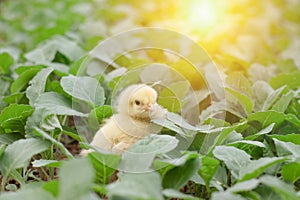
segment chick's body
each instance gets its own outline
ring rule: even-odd
[[[161,107],[156,103],[157,99],[157,92],[152,88],[146,85],[142,84],[138,84],[136,85],[132,85],[122,91],[118,99],[117,109],[117,113],[107,120],[103,127],[99,129],[92,140],[91,145],[96,146],[104,150],[110,151],[115,153],[120,154],[125,150],[129,148],[136,142],[146,136],[153,133],[157,133],[161,130],[156,124],[151,123],[151,119],[160,118],[165,118],[166,110]],[[81,154],[86,154],[90,151],[83,150]]]

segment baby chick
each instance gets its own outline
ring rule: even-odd
[[[165,118],[167,111],[157,104],[157,92],[152,88],[144,84],[136,84],[130,86],[123,90],[119,96],[117,106],[117,113],[110,118],[105,123],[97,132],[92,140],[91,145],[98,147],[101,149],[109,151],[114,153],[119,154],[131,147],[134,143],[146,136],[150,134],[154,134],[159,133],[160,127],[152,123],[150,119]],[[92,151],[90,150],[83,150],[80,155],[85,155]]]

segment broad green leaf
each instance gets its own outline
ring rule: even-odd
[[[184,200],[198,200],[201,199],[190,195],[189,195],[182,193],[177,190],[171,189],[164,189],[162,192],[164,196],[168,197],[169,198],[174,198]]]
[[[247,96],[236,90],[229,88],[225,88],[225,90],[235,97],[242,106],[246,114],[250,114],[252,112],[253,108],[253,104],[251,99]]]
[[[128,198],[134,200],[143,199],[154,200],[163,200],[161,180],[159,174],[155,172],[152,172],[148,173],[130,173],[122,174],[117,181],[107,186],[108,194],[110,198],[116,197],[115,198],[119,197],[119,199]]]
[[[285,94],[273,105],[271,110],[277,111],[280,112],[285,112],[293,98],[294,98],[294,95],[292,91],[291,91],[286,94]]]
[[[189,157],[188,156],[186,162],[182,165],[177,166],[171,169],[165,173],[162,183],[164,188],[170,188],[177,189],[177,190],[184,186],[198,170],[200,166],[200,162],[199,158],[195,156],[191,153]]]
[[[233,146],[237,146],[241,145],[241,146],[245,145],[244,146],[250,145],[257,146],[263,148],[264,148],[267,146],[263,143],[258,141],[244,140],[239,140],[241,141],[237,141],[229,143],[228,145]]]
[[[204,125],[200,127],[193,126],[190,124],[183,118],[178,114],[170,112],[168,112],[167,115],[167,119],[169,120],[180,127],[181,128],[193,131],[197,131],[204,132],[204,133],[211,130],[212,127],[208,125]]]
[[[65,97],[64,96],[54,92],[49,92],[45,93],[42,93],[38,98],[36,102],[35,107],[40,108],[44,108],[48,110],[51,114],[73,116],[80,116],[85,117],[88,115],[87,114],[80,112],[72,108],[72,104],[70,100]]]
[[[44,190],[40,188],[34,188],[30,189],[26,189],[15,192],[11,192],[3,193],[0,195],[0,200],[33,200],[31,199],[38,200],[55,200],[54,196],[51,195],[51,194]]]
[[[285,120],[286,120],[291,123],[299,129],[300,129],[300,121],[298,117],[297,117],[293,114],[289,114],[291,113],[285,115]]]
[[[88,155],[96,171],[96,180],[102,184],[107,184],[109,181],[111,175],[115,172],[118,167],[121,157],[117,155],[111,154],[104,154],[97,152],[93,152],[89,154]]]
[[[41,160],[36,160],[32,162],[32,166],[35,167],[46,167],[44,166],[51,167],[60,167],[61,163],[61,161],[53,160],[47,160],[39,159]]]
[[[30,60],[30,61],[39,63],[40,62],[49,62],[53,61],[55,57],[57,52],[59,52],[71,60],[75,60],[80,57],[81,57],[84,52],[83,51],[74,41],[72,41],[65,37],[61,36],[55,36],[48,40],[47,40],[40,45],[36,48],[29,52],[25,54],[26,59]]]
[[[27,87],[29,82],[40,70],[41,69],[31,68],[33,69],[29,69],[20,74],[16,80],[11,84],[11,88],[10,89],[11,93],[17,93],[21,92]]]
[[[236,183],[236,184],[229,188],[228,189],[227,191],[234,193],[249,191],[250,191],[256,188],[260,183],[261,182],[257,179],[252,179],[250,180],[249,180],[241,182]]]
[[[48,181],[44,183],[42,187],[45,191],[50,192],[53,196],[57,197],[58,196],[59,188],[59,181],[57,180],[51,180],[53,181]]]
[[[291,89],[297,89],[300,85],[300,72],[292,72],[294,73],[284,74],[280,74],[276,76],[271,78],[270,81],[269,80],[271,86],[275,89],[276,89],[282,86],[286,85]]]
[[[29,100],[30,103],[33,107],[38,97],[44,92],[47,79],[50,74],[53,70],[52,68],[45,68],[43,69],[37,73],[37,75],[30,81],[30,85],[26,90],[26,95]]]
[[[211,199],[214,200],[222,200],[220,199],[225,200],[245,200],[247,199],[238,194],[233,194],[229,192],[213,192],[212,195]]]
[[[278,200],[282,200],[281,196],[278,194],[273,190],[267,186],[265,185],[262,185],[258,186],[255,190],[255,192],[259,194],[259,198],[255,198],[257,199],[261,199]]]
[[[108,118],[113,115],[113,108],[111,106],[107,105],[102,105],[104,106],[97,107],[92,110],[89,114],[89,124],[91,127],[95,127],[95,129],[97,129],[99,128],[99,124],[101,124],[103,119]]]
[[[289,142],[293,143],[297,145],[300,145],[300,134],[288,134],[286,135],[270,135],[271,138],[275,138],[281,141],[285,142]]]
[[[65,154],[69,159],[73,158],[73,156],[64,145],[60,142],[56,140],[51,136],[47,133],[41,129],[36,127],[33,127],[34,133],[34,134],[42,137],[51,142],[59,148],[63,154]]]
[[[89,193],[90,190],[94,180],[95,174],[93,167],[89,160],[87,158],[81,159],[83,158],[79,159],[75,159],[64,162],[61,166],[59,173],[60,179],[58,200],[75,199],[81,199],[83,200],[85,196]]]
[[[123,154],[123,158],[120,164],[120,169],[125,170],[123,171],[137,172],[141,172],[150,170],[150,167],[156,155],[166,153],[177,147],[178,141],[175,137],[167,135],[151,135],[137,142],[129,149]]]
[[[174,168],[179,166],[183,166],[187,161],[191,159],[195,159],[199,157],[199,155],[195,153],[190,153],[192,152],[185,154],[180,157],[171,159],[172,158],[166,159],[155,159],[153,163],[153,165],[154,169],[160,172],[162,176],[162,177],[170,170]]]
[[[26,71],[29,70],[35,70],[39,71],[47,66],[41,65],[22,65],[18,67],[14,70],[18,75],[20,75]]]
[[[157,135],[153,134],[135,143],[128,151],[128,152],[135,153],[150,153],[161,154],[166,153],[170,151],[176,147],[178,143],[178,141],[175,137],[167,135]]]
[[[49,111],[45,108],[36,108],[32,114],[32,115],[28,117],[25,127],[25,132],[27,136],[31,136],[35,135],[33,133],[34,127],[42,127],[43,122],[46,117],[52,115],[50,111]]]
[[[201,166],[199,170],[198,171],[199,175],[202,177],[205,182],[206,186],[209,186],[210,184],[210,182],[218,169],[220,162],[217,160],[211,157],[206,156],[206,157],[201,158]]]
[[[273,138],[273,139],[275,143],[276,149],[279,156],[284,156],[293,154],[292,155],[296,158],[300,158],[300,145],[297,145],[291,142],[283,142],[277,139]]]
[[[261,123],[263,129],[267,127],[273,123],[275,123],[275,126],[277,126],[285,120],[285,115],[282,113],[274,111],[266,111],[264,112],[260,112],[254,113],[249,115],[247,120],[250,122],[253,121],[257,121]]]
[[[168,87],[164,88],[160,93],[158,99],[158,103],[165,108],[172,112],[178,112],[182,107],[184,103],[183,102],[184,97],[187,95],[190,85],[188,81],[180,81],[172,84]]]
[[[1,53],[0,54],[0,73],[9,74],[9,70],[10,66],[12,66],[14,63],[14,59],[9,53],[5,52]]]
[[[286,164],[282,166],[281,174],[284,179],[291,182],[295,183],[296,181],[300,179],[300,163],[296,162],[294,162],[292,163]]]
[[[76,76],[76,75],[81,76],[79,75],[84,75],[85,73],[85,71],[82,71],[82,66],[84,65],[88,58],[88,55],[84,55],[86,56],[83,56],[77,60],[70,66],[69,73]]]
[[[1,157],[4,152],[6,148],[6,145],[5,144],[1,144],[0,142],[0,159]]]
[[[26,119],[32,114],[34,110],[31,106],[22,104],[11,104],[11,105],[7,107],[3,110],[2,111],[0,115],[0,126],[7,129],[17,130],[22,131],[24,130],[24,126],[26,122]]]
[[[169,129],[170,130],[175,132],[184,137],[185,137],[185,132],[178,126],[172,122],[168,120],[162,119],[153,119],[152,122],[156,124]]]
[[[216,132],[216,134],[207,134],[203,143],[201,147],[201,151],[199,151],[203,154],[207,154],[212,155],[212,152],[216,146],[224,144],[224,143],[228,137],[229,137],[232,132],[239,128],[241,128],[246,125],[246,124],[245,120],[244,122],[238,123],[234,125],[227,127],[222,128],[220,132]]]
[[[278,101],[279,98],[288,91],[288,87],[287,86],[283,86],[279,88],[274,91],[268,95],[268,96],[265,100],[265,101],[263,105],[262,111],[266,111],[270,109],[275,102]]]
[[[18,92],[20,93],[16,93],[6,96],[3,97],[3,101],[9,104],[15,104],[20,103],[18,104],[23,103],[25,102],[25,100],[23,99],[25,95],[25,92]],[[28,100],[26,98],[26,102],[26,104]]]
[[[7,177],[12,170],[19,168],[25,167],[28,162],[33,155],[40,153],[46,150],[50,147],[50,143],[39,139],[30,138],[28,139],[22,139],[15,142],[7,146],[7,147],[3,155],[0,159],[0,170],[4,177]]]
[[[260,178],[260,180],[261,182],[269,187],[281,196],[282,199],[296,200],[300,199],[299,198],[296,193],[294,189],[293,190],[293,186],[286,183],[275,177],[267,175],[266,175]]]
[[[82,76],[83,77],[78,77],[71,75],[68,76],[61,79],[61,85],[65,91],[67,93],[75,98],[85,101],[94,106],[101,106],[104,104],[105,98],[104,94],[104,90],[96,79],[90,77],[86,77]]]
[[[1,143],[4,144],[10,144],[20,139],[24,138],[25,137],[21,134],[17,133],[1,133],[0,136],[0,145]]]
[[[280,163],[281,163],[287,160],[287,158],[274,157],[272,158],[267,157],[263,157],[257,160],[254,160],[247,164],[247,165],[240,169],[239,174],[239,180],[241,181],[248,180],[253,178],[257,178],[260,175],[268,168],[273,165]]]
[[[226,146],[217,146],[213,151],[214,156],[220,160],[224,161],[224,162],[235,178],[238,178],[240,170],[242,169],[251,163],[250,157],[251,156],[244,151],[234,147]]]
[[[251,135],[245,138],[245,140],[250,140],[248,141],[253,140],[254,140],[262,135],[264,135],[270,133],[272,131],[275,124],[276,123],[273,123],[271,124],[265,128],[261,130],[257,133],[253,135]]]

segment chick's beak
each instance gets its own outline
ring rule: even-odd
[[[146,111],[150,111],[152,108],[153,104],[152,103],[148,103],[145,108]]]

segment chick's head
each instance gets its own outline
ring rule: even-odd
[[[156,105],[157,99],[157,92],[152,88],[144,84],[137,84],[139,85],[134,85],[130,86],[123,91],[120,96],[119,101],[118,108],[118,112],[122,114],[128,114],[130,117],[140,119],[150,119],[150,113],[154,105]]]

